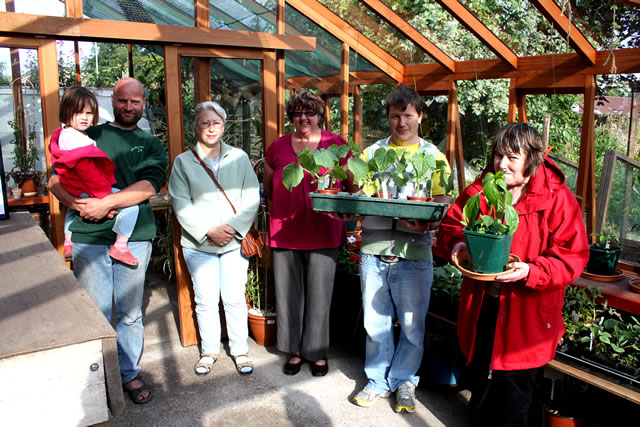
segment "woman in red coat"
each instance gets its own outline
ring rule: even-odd
[[[482,190],[482,179],[486,173],[504,170],[508,190],[513,196],[513,204],[519,215],[519,226],[514,235],[511,252],[522,259],[507,266],[516,270],[501,276],[497,282],[482,282],[465,278],[461,290],[457,328],[460,345],[470,367],[471,377],[473,423],[479,425],[511,425],[526,426],[537,378],[542,374],[542,367],[554,358],[556,347],[565,330],[562,315],[565,287],[581,274],[589,258],[588,243],[582,213],[575,197],[567,187],[563,173],[544,153],[544,146],[539,134],[525,123],[511,123],[502,128],[496,136],[492,148],[492,162],[478,179],[463,192],[448,212],[440,227],[437,244],[439,253],[449,258],[466,250],[461,222],[462,211],[467,199]],[[481,208],[482,214],[488,214],[485,203]]]

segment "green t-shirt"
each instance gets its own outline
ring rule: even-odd
[[[166,182],[166,175],[168,164],[168,157],[164,148],[158,138],[137,127],[133,129],[123,129],[107,123],[86,129],[88,136],[97,142],[97,146],[116,164],[115,175],[116,183],[114,187],[122,189],[142,180],[148,180],[157,192]],[[106,219],[96,222],[86,221],[78,215],[70,227],[73,242],[95,244],[112,244],[115,240],[115,234],[112,230],[115,219]],[[149,201],[144,201],[139,206],[139,212],[137,222],[130,241],[144,241],[153,239],[156,235],[155,218]]]

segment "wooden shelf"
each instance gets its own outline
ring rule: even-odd
[[[575,367],[569,365],[554,359],[547,364],[547,366],[555,370],[573,377],[599,388],[635,403],[636,404],[640,404],[640,393],[607,380]]]
[[[615,282],[604,282],[586,279],[581,277],[576,280],[571,284],[585,288],[594,285],[599,287],[604,297],[608,302],[609,306],[634,314],[640,315],[640,294],[634,292],[630,290],[629,283],[631,279],[639,277],[628,271],[624,271],[624,276],[619,280]]]
[[[49,199],[48,195],[46,196],[41,196],[23,197],[19,199],[8,199],[8,206],[11,207],[27,206],[41,204],[49,204]]]

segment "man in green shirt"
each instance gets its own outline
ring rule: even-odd
[[[109,321],[112,315],[112,300],[115,300],[117,319],[116,325],[118,352],[122,383],[135,403],[148,403],[152,397],[152,392],[139,375],[141,371],[139,364],[143,346],[142,304],[146,271],[151,253],[151,243],[156,234],[155,221],[149,200],[166,183],[167,155],[159,139],[136,126],[142,116],[146,100],[142,84],[134,78],[123,78],[116,83],[112,97],[114,121],[87,129],[87,133],[115,164],[116,187],[122,191],[110,194],[101,199],[93,198],[77,198],[65,190],[55,174],[49,180],[49,189],[64,205],[79,212],[70,228],[72,233],[74,274]],[[115,240],[115,234],[112,230],[114,218],[119,208],[139,205],[139,216],[129,243],[130,252],[139,260],[138,266],[130,266],[114,260],[109,254],[109,249]]]

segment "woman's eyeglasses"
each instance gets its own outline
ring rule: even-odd
[[[222,127],[224,123],[220,121],[200,121],[202,122],[198,122],[198,126],[202,129],[207,129],[213,126],[214,128],[218,128]]]
[[[317,115],[317,112],[313,111],[297,111],[293,112],[293,117],[300,118],[303,114],[307,117],[313,117]]]

